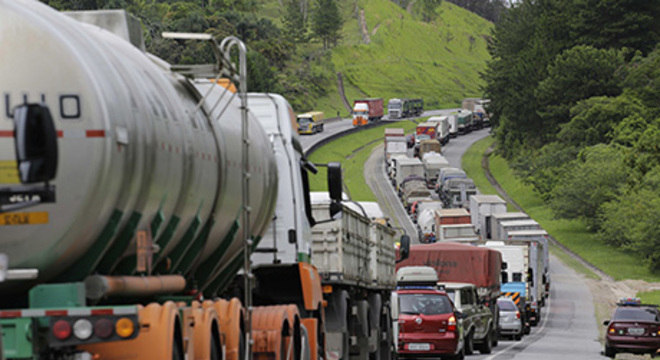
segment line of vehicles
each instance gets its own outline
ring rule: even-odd
[[[491,311],[481,311],[480,321],[466,321],[463,345],[464,353],[470,354],[477,346],[483,346],[488,332],[474,327],[475,323],[490,324],[490,340],[508,336],[518,340],[540,321],[542,309],[550,289],[548,235],[537,223],[524,213],[507,211],[506,202],[496,195],[480,195],[471,179],[460,169],[451,167],[441,152],[450,117],[458,118],[459,112],[445,117],[431,118],[418,125],[412,140],[407,139],[403,129],[386,129],[384,134],[386,170],[395,192],[399,194],[402,203],[417,226],[420,245],[411,245],[409,258],[397,266],[430,266],[437,272],[438,282],[436,290],[447,292],[460,312],[462,302],[472,298],[477,305],[485,305]],[[499,260],[484,260],[475,264],[470,261],[480,256],[474,255],[469,259],[461,258],[460,252],[477,253],[485,249],[495,252]],[[418,146],[412,157],[409,148]],[[458,288],[464,296],[456,296]],[[425,346],[413,344],[413,348]],[[466,276],[477,271],[477,275]],[[467,287],[474,287],[474,293]],[[468,314],[480,312],[472,310]]]

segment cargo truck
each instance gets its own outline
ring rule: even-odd
[[[536,229],[532,230],[523,230],[509,231],[507,239],[502,240],[509,244],[515,244],[523,242],[535,242],[540,250],[538,255],[541,259],[542,264],[538,270],[538,281],[540,281],[543,292],[542,296],[539,294],[539,300],[542,307],[545,303],[545,299],[549,296],[551,280],[550,281],[549,262],[549,237],[547,231],[540,229]]]
[[[412,99],[403,99],[402,110],[402,117],[407,117],[418,116],[423,113],[423,99],[419,98],[414,98]]]
[[[458,118],[458,114],[457,113],[453,113],[449,115],[448,114],[449,132],[449,136],[450,138],[454,138],[458,136],[459,134]]]
[[[433,244],[427,244],[411,245],[408,259],[397,263],[397,269],[407,266],[430,266],[436,270],[439,282],[454,282],[475,284],[480,301],[487,306],[493,314],[494,323],[491,329],[494,333],[496,329],[498,316],[496,301],[500,294],[500,274],[502,267],[502,259],[500,251],[465,244],[437,242]]]
[[[353,126],[361,126],[365,125],[370,122],[379,120],[384,116],[383,107],[383,98],[367,98],[363,99],[354,100],[353,109]]]
[[[398,119],[402,117],[402,106],[403,102],[402,99],[397,98],[393,98],[388,101],[388,118],[391,119]]]
[[[419,146],[422,140],[434,140],[437,138],[439,126],[439,123],[435,122],[425,122],[417,125],[415,135],[415,146],[417,151]]]
[[[541,230],[539,223],[532,219],[522,219],[524,220],[501,221],[499,224],[498,230],[494,239],[495,240],[504,240],[508,238],[508,233],[512,231],[529,230]]]
[[[440,225],[436,230],[436,241],[443,242],[455,242],[475,245],[481,243],[481,239],[474,230],[473,224],[449,224],[447,225]]]
[[[411,175],[404,180],[400,186],[401,192],[401,199],[405,208],[410,215],[412,203],[424,201],[432,201],[432,192],[427,188],[425,179],[417,175]]]
[[[386,164],[389,164],[389,160],[391,156],[396,155],[407,155],[407,147],[405,135],[403,128],[386,128],[384,131],[384,155]]]
[[[526,213],[520,212],[506,212],[504,213],[496,213],[491,216],[492,220],[491,219],[490,229],[489,231],[491,235],[491,239],[496,240],[502,240],[498,235],[500,223],[506,221],[522,220],[529,219],[529,217]]]
[[[446,144],[449,140],[450,136],[450,125],[448,116],[433,116],[429,118],[425,122],[430,123],[434,122],[438,124],[436,139],[440,141],[442,145]]]
[[[525,283],[526,291],[525,308],[526,318],[532,326],[537,325],[540,320],[542,303],[544,296],[544,285],[541,280],[541,275],[543,270],[542,249],[537,242],[516,242],[490,241],[481,246],[500,251],[502,255],[502,260],[506,265],[506,270],[503,271],[503,282],[520,282]]]
[[[167,64],[141,50],[140,27],[123,12],[75,13],[66,16],[36,1],[0,2],[0,33],[12,32],[15,64],[0,63],[0,76],[6,85],[7,112],[0,113],[0,161],[14,163],[15,140],[12,120],[26,119],[37,124],[52,114],[54,126],[51,136],[43,128],[36,131],[48,144],[57,141],[59,159],[46,158],[40,169],[58,169],[36,199],[34,189],[18,188],[14,202],[0,206],[23,224],[3,223],[0,251],[8,256],[10,272],[36,277],[1,281],[0,317],[3,330],[3,351],[6,358],[44,358],[229,359],[262,358],[291,351],[293,358],[326,359],[326,325],[336,318],[324,305],[335,306],[334,299],[324,299],[321,276],[311,261],[313,247],[310,226],[314,223],[307,182],[315,167],[304,158],[289,103],[277,94],[247,94],[245,45],[232,36],[218,45],[209,34],[165,34],[169,38],[207,41],[219,54],[238,49],[239,68],[226,61],[230,54],[219,56],[217,66],[205,67]],[[338,167],[328,163],[332,203],[319,220],[329,219],[341,209],[341,175]],[[76,22],[71,16],[106,25],[110,16],[124,25],[118,35]],[[209,81],[220,70],[240,82],[238,89],[228,80]],[[24,105],[18,94],[41,94],[33,104]],[[389,352],[389,345],[370,346],[368,353]],[[13,180],[3,175],[0,189],[13,188]],[[44,39],[46,46],[35,46],[34,38]],[[224,300],[221,295],[239,295]],[[22,163],[19,169],[31,169]]]
[[[402,190],[401,188],[401,184],[408,176],[415,175],[423,178],[424,171],[422,162],[418,158],[400,157],[396,158],[394,173],[394,186],[397,192],[397,193],[401,194]]]
[[[477,98],[465,98],[462,103],[462,108],[470,111],[474,113],[475,128],[479,129],[485,126],[490,126],[490,117],[485,108],[486,105],[490,103],[490,100]]]
[[[437,228],[442,225],[457,224],[471,224],[471,220],[469,212],[465,209],[437,209],[435,212],[435,223]]]
[[[300,134],[315,134],[319,132],[323,132],[324,126],[324,113],[319,111],[307,112],[309,113],[300,114],[297,116],[298,132]]]
[[[469,133],[472,129],[473,119],[473,115],[471,111],[464,110],[460,110],[456,113],[457,123],[457,128],[458,134],[464,134]]]
[[[470,206],[469,206],[471,217],[471,221],[477,232],[479,234],[486,240],[492,239],[492,234],[490,233],[491,225],[493,219],[492,217],[494,214],[505,213],[507,209],[506,206],[506,202],[497,195],[473,195],[469,197],[470,201]]]
[[[422,157],[423,166],[424,170],[424,176],[427,182],[427,186],[431,189],[435,189],[439,174],[442,168],[450,167],[448,160],[443,156],[438,153],[432,152],[428,153],[425,153]]]
[[[465,208],[469,208],[469,197],[476,195],[478,191],[472,179],[468,178],[457,178],[449,178],[444,181],[440,194],[440,198],[443,202],[445,208],[457,208],[461,207]]]

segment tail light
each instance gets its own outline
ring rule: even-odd
[[[521,317],[520,312],[518,311],[516,311],[516,319],[520,319]]]
[[[52,330],[53,334],[57,339],[61,340],[65,340],[71,336],[72,330],[71,324],[68,321],[64,320],[59,320],[54,323]]]
[[[455,332],[457,329],[455,316],[452,315],[448,320],[447,325],[447,330]]]

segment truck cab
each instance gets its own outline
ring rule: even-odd
[[[298,133],[301,134],[315,134],[318,132],[323,132],[323,112],[317,111],[297,115]]]
[[[455,307],[462,313],[461,321],[464,329],[465,353],[468,355],[472,354],[475,348],[485,354],[490,353],[492,348],[493,343],[496,339],[496,326],[493,317],[493,313],[484,304],[478,296],[476,286],[472,284],[466,283],[443,282],[438,284],[440,290],[444,290],[454,303]]]
[[[366,103],[355,103],[353,110],[353,126],[361,126],[366,125],[369,121],[369,105]]]

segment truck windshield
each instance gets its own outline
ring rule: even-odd
[[[454,312],[448,297],[440,294],[399,294],[399,310],[400,314],[411,314],[434,315]]]
[[[393,103],[395,104],[390,104],[388,105],[388,109],[390,109],[397,110],[401,108],[401,104],[399,103]]]
[[[366,111],[356,111],[355,110],[354,115],[360,115],[365,116],[369,113]]]
[[[298,121],[299,126],[303,128],[309,127],[307,126],[312,122],[310,118],[299,118]]]

